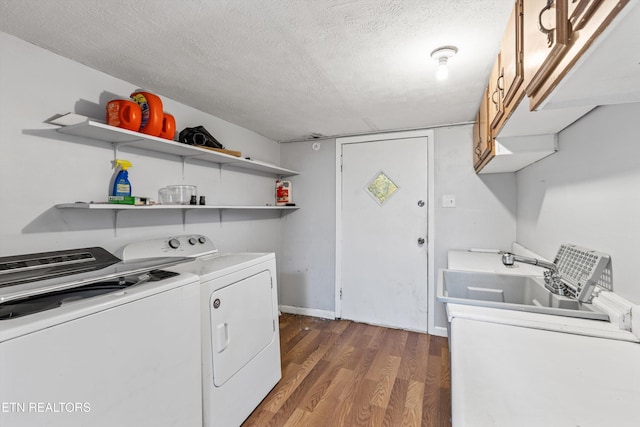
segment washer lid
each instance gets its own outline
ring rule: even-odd
[[[63,271],[55,272],[50,276],[44,276],[38,272],[36,278],[29,280],[20,272],[21,277],[12,282],[8,280],[0,286],[0,303],[4,303],[18,299],[77,287],[93,283],[115,279],[126,276],[141,275],[150,271],[162,269],[192,260],[191,258],[175,257],[142,259],[131,262],[123,262],[112,256],[119,262],[97,269],[83,265],[74,271]]]
[[[618,326],[606,321],[575,318],[545,314],[467,305],[448,303],[446,309],[449,323],[456,318],[483,322],[516,326],[524,328],[535,329],[558,332],[562,333],[595,337],[634,342],[640,342],[639,338],[629,331],[621,330]]]
[[[99,247],[85,248],[0,257],[0,287],[9,286],[73,274],[90,271],[96,271],[119,262],[121,260],[104,249]]]

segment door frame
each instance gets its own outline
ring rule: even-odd
[[[430,129],[415,130],[364,135],[336,138],[336,216],[335,220],[336,228],[335,273],[335,316],[339,319],[342,315],[342,302],[340,293],[342,286],[342,162],[343,144],[374,142],[378,141],[422,137],[427,137],[427,213],[428,217],[427,232],[427,317],[428,334],[439,334],[435,330],[435,286],[436,282],[435,265],[435,243],[434,234],[435,226],[434,222],[435,216],[435,198],[434,183],[435,179],[434,148],[434,131]]]

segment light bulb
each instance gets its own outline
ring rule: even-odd
[[[444,80],[448,78],[448,59],[456,55],[458,51],[457,47],[453,46],[444,46],[431,52],[431,58],[432,58],[438,61],[438,66],[437,70],[436,75],[437,80]]]
[[[436,75],[437,80],[445,80],[448,78],[448,74],[447,59],[445,58],[440,58],[437,70]]]

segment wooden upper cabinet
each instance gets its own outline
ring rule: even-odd
[[[487,88],[484,92],[476,118],[473,129],[473,164],[475,169],[478,169],[485,159],[490,155],[492,150],[491,135],[488,123],[489,97]]]
[[[566,4],[567,28],[569,32],[569,45],[558,59],[557,63],[546,70],[539,80],[529,83],[526,89],[530,99],[530,110],[536,109],[543,105],[553,90],[589,48],[592,44],[617,15],[631,1],[627,0],[564,0]],[[532,46],[528,44],[527,35],[527,23],[532,18],[527,16],[528,11],[532,13],[530,4],[539,2],[536,0],[524,0],[525,41],[525,79],[528,80],[528,58],[531,54],[527,49]],[[556,6],[560,7],[561,2],[557,1]],[[531,30],[531,23],[528,29]]]
[[[568,6],[568,17],[571,31],[580,31],[594,14],[597,9],[604,1],[602,0],[570,0]]]
[[[491,131],[494,135],[498,133],[514,107],[520,100],[523,93],[521,89],[523,81],[523,54],[522,19],[523,13],[522,0],[516,0],[502,40],[500,52],[491,72],[489,83],[489,113],[488,118]]]
[[[522,29],[523,7],[523,0],[517,0],[515,4],[513,11],[507,25],[501,45],[501,65],[503,105],[505,110],[509,108],[517,93],[523,81],[523,42]]]
[[[498,55],[491,72],[488,85],[489,106],[488,121],[492,130],[497,128],[504,113],[503,94],[501,87],[503,77],[501,67],[500,55]]]
[[[524,73],[527,83],[525,90],[527,95],[534,96],[562,58],[569,46],[570,38],[568,15],[568,0],[525,0],[523,13],[524,55]]]

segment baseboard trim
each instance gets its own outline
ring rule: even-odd
[[[331,311],[321,310],[302,307],[297,307],[291,306],[279,305],[279,310],[284,313],[293,314],[303,315],[321,318],[328,319],[335,319],[335,312]]]
[[[446,337],[448,336],[447,327],[437,326],[433,328],[433,335],[444,337]]]

